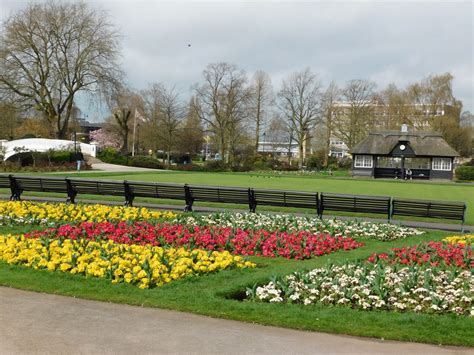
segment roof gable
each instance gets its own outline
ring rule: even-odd
[[[410,147],[417,156],[430,156],[453,157],[460,155],[443,139],[440,133],[428,132],[404,132],[382,131],[380,132],[371,132],[369,136],[356,145],[351,150],[351,154],[390,155],[399,146],[400,142],[407,142]]]

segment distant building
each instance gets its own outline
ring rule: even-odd
[[[330,140],[329,154],[328,155],[332,157],[341,158],[348,156],[350,156],[349,152],[349,148],[347,146],[341,139],[333,137],[331,137]]]
[[[453,159],[459,155],[438,133],[430,132],[408,132],[405,124],[401,131],[382,131],[369,133],[369,136],[351,149],[351,153],[353,157],[352,170],[353,176],[368,176],[376,178],[404,178],[423,179],[453,179]]]
[[[295,142],[290,143],[288,142],[278,142],[260,141],[258,147],[258,152],[265,154],[271,154],[276,157],[288,157],[289,154],[293,158],[297,158],[299,155],[298,144]]]
[[[419,104],[408,104],[397,107],[389,106],[376,100],[373,101],[359,102],[357,110],[361,110],[361,106],[369,114],[374,124],[375,129],[391,129],[395,126],[399,126],[403,122],[407,122],[416,129],[423,130],[430,130],[433,120],[440,119],[457,109],[450,105],[441,104],[435,106]],[[350,114],[352,107],[351,102],[342,101],[334,103],[332,114],[335,117],[345,116]]]
[[[88,134],[92,131],[98,130],[99,129],[103,127],[103,123],[91,122],[84,118],[77,118],[77,124],[80,128],[80,129],[83,133]]]

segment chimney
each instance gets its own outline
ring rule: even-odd
[[[401,132],[406,133],[408,132],[408,125],[404,123],[405,124],[402,124],[401,128]]]

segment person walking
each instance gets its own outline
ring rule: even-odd
[[[77,151],[79,152],[76,152],[76,159],[77,167],[77,171],[80,171],[81,169],[82,162],[84,161],[84,156],[82,152],[81,151]]]

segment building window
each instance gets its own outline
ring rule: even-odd
[[[356,155],[355,158],[354,167],[359,168],[372,168],[373,164],[373,160],[372,156],[368,155]]]
[[[451,171],[451,158],[433,158],[432,169],[433,170]]]
[[[430,167],[430,159],[428,158],[405,158],[405,168],[416,169],[424,169],[428,170]]]

